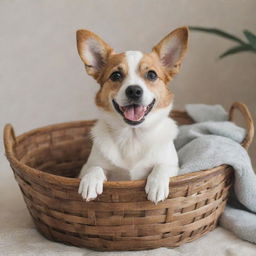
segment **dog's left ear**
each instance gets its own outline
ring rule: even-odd
[[[167,71],[170,76],[174,75],[179,72],[179,68],[187,50],[188,40],[188,27],[181,27],[173,31],[164,38],[153,48],[153,52],[155,52],[158,56],[159,57],[162,64]]]

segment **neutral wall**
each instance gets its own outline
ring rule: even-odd
[[[80,28],[89,29],[99,34],[118,51],[135,49],[147,51],[166,34],[176,27],[184,25],[196,25],[216,27],[224,29],[240,36],[244,28],[256,32],[255,0],[159,0],[131,0],[127,1],[115,0],[93,0],[87,1],[69,0],[42,1],[26,0],[20,1],[0,0],[0,124],[1,128],[7,122],[13,123],[17,134],[35,127],[64,121],[96,118],[97,114],[93,99],[98,87],[92,79],[85,74],[83,66],[77,54],[75,39],[75,31]],[[182,109],[186,103],[195,103],[222,104],[227,108],[235,101],[241,101],[246,103],[256,118],[256,55],[245,53],[238,54],[222,60],[217,60],[217,56],[233,44],[217,37],[199,33],[191,33],[189,51],[180,74],[176,77],[171,86],[176,96],[175,107]],[[256,159],[256,145],[255,140],[251,153],[252,158]]]

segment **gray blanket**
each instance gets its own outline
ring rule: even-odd
[[[180,126],[178,138],[175,141],[175,145],[178,152],[180,167],[180,174],[203,170],[215,167],[223,164],[227,164],[233,167],[235,171],[235,180],[232,195],[229,200],[228,205],[225,209],[220,219],[220,225],[236,234],[240,238],[251,242],[256,243],[256,176],[252,168],[251,162],[247,152],[240,144],[245,136],[245,130],[228,121],[228,115],[224,109],[219,105],[212,106],[200,104],[192,104],[186,106],[186,110],[196,123],[191,125],[186,125]]]

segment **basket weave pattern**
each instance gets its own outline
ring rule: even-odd
[[[174,247],[198,238],[215,228],[219,217],[225,207],[230,187],[233,180],[233,171],[231,167],[223,165],[209,170],[174,177],[170,179],[170,194],[167,200],[156,205],[147,200],[144,188],[146,182],[142,180],[134,181],[108,182],[104,183],[104,193],[92,202],[85,202],[78,193],[79,179],[75,178],[89,155],[91,144],[89,132],[94,120],[54,125],[37,129],[16,137],[10,124],[5,127],[5,145],[6,153],[30,213],[38,230],[49,239],[77,246],[86,247],[98,250],[135,250],[155,248],[163,246]],[[242,145],[247,148],[251,142],[253,135],[253,126],[250,114],[244,104],[236,103],[231,108],[230,116],[233,117],[234,109],[239,109],[245,117],[247,126],[247,135]],[[174,111],[172,115],[180,124],[188,124],[193,122],[185,112]]]

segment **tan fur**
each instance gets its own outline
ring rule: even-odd
[[[124,76],[125,77],[128,71],[128,68],[124,53],[119,53],[121,54],[115,54],[110,56],[108,60],[107,64],[99,76],[98,82],[101,86],[101,87],[97,94],[95,99],[96,105],[102,108],[107,111],[111,111],[112,110],[110,100],[108,99],[113,99],[115,95],[116,95],[122,84],[122,81],[118,81],[114,82],[109,79],[110,75],[114,72],[117,71],[121,71]]]
[[[140,76],[144,79],[148,88],[153,92],[156,97],[156,109],[161,108],[167,107],[171,103],[173,99],[173,95],[167,85],[171,78],[166,70],[161,63],[161,62],[158,56],[155,52],[152,52],[148,54],[144,54],[144,55],[140,63],[139,72]],[[146,73],[150,70],[152,70],[156,72],[159,78],[155,81],[149,81],[146,77]]]

